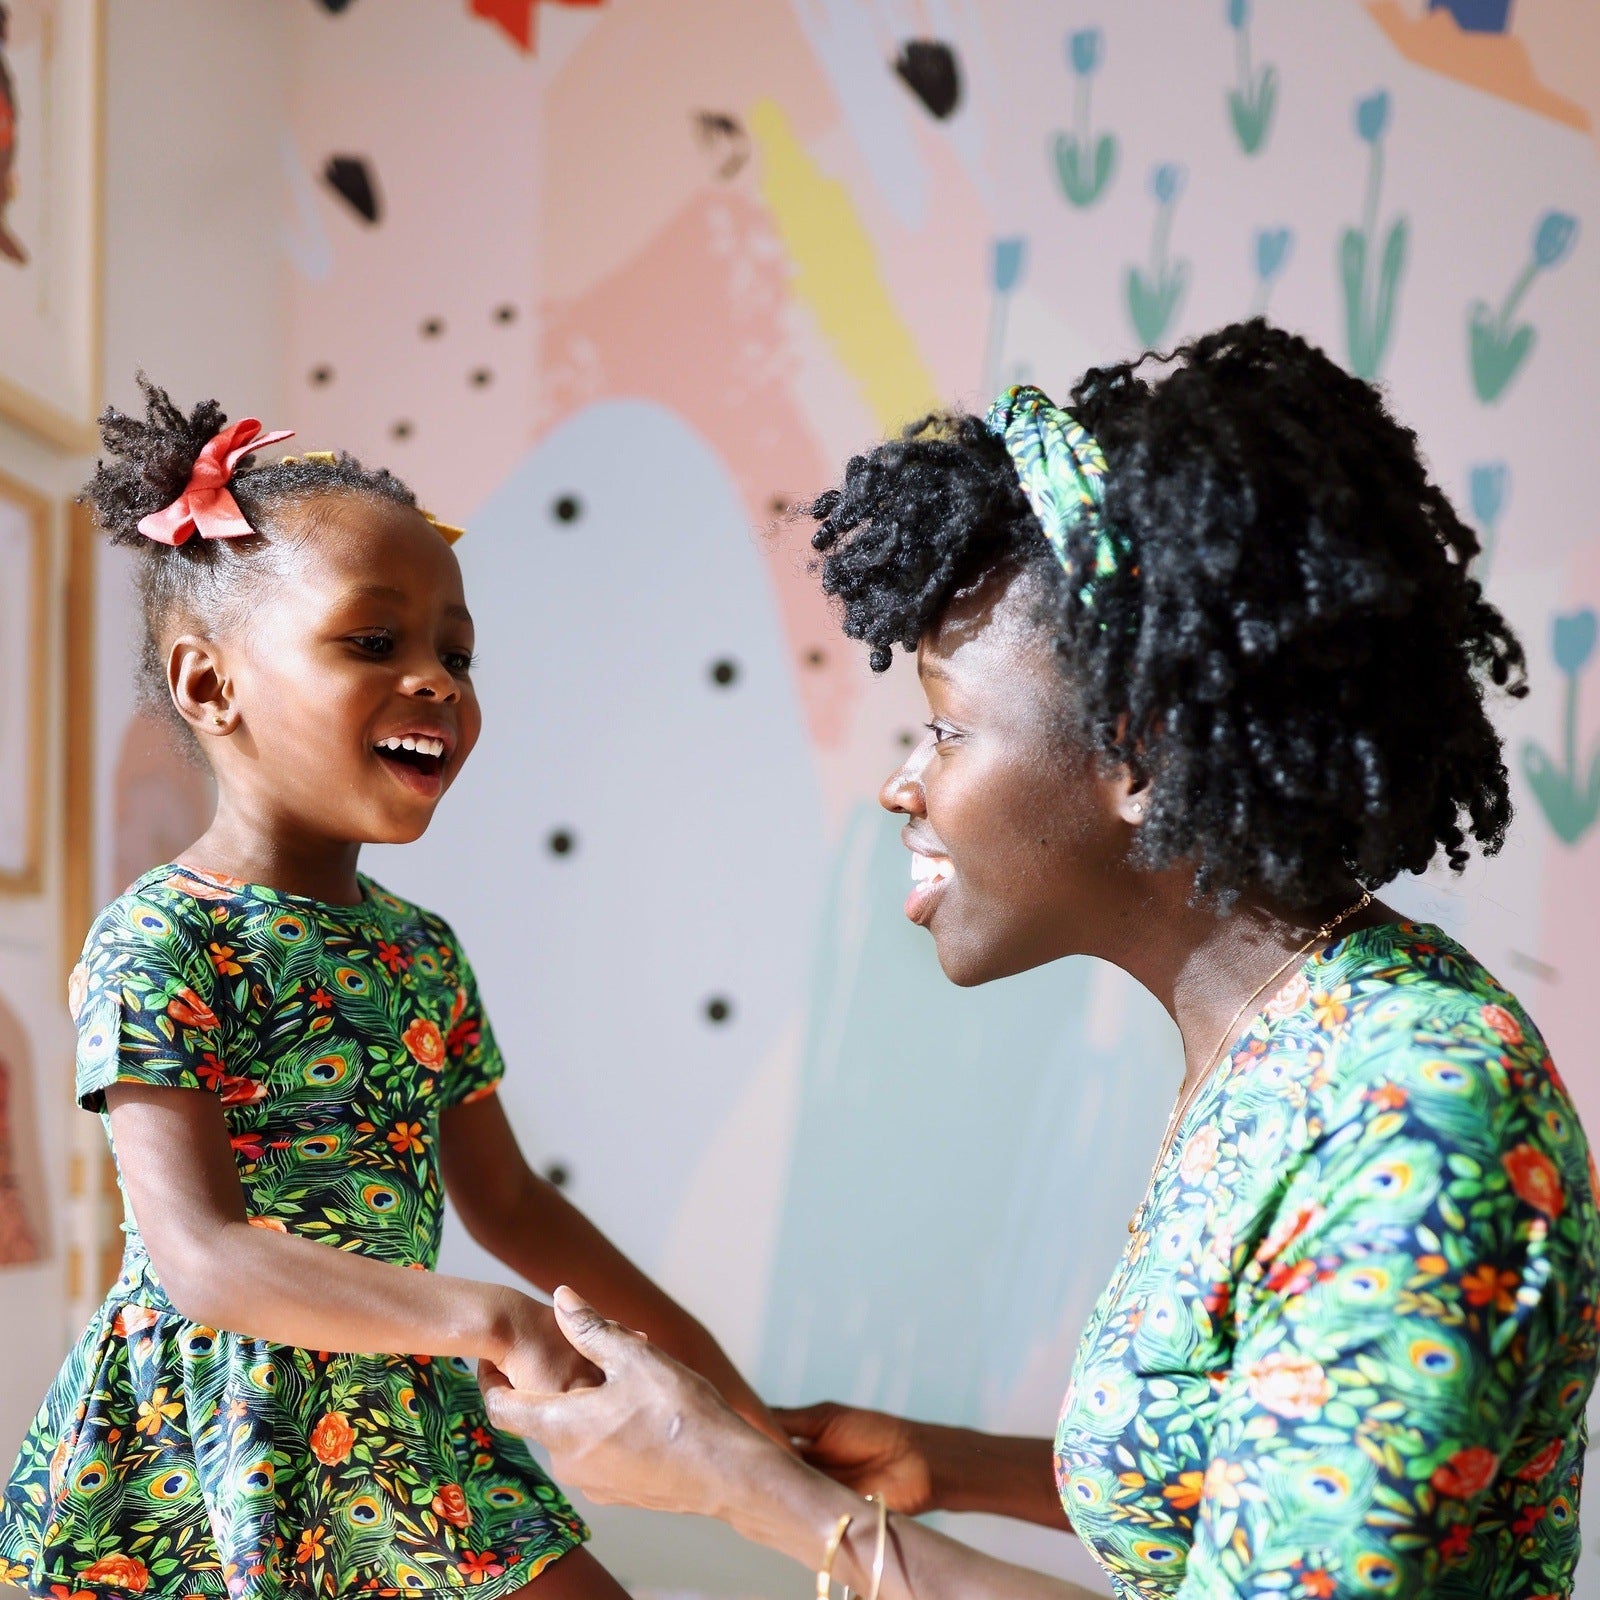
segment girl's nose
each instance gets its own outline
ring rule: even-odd
[[[431,667],[425,667],[407,676],[403,691],[416,698],[435,699],[448,703],[459,698],[460,689],[456,679],[442,663],[435,662]]]

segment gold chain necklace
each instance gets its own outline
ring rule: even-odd
[[[1181,1094],[1166,1125],[1165,1132],[1148,1180],[1145,1194],[1128,1224],[1128,1232],[1135,1232],[1148,1203],[1151,1188],[1185,1114],[1214,1071],[1245,1012],[1264,991],[1351,916],[1366,908],[1373,899],[1370,889],[1356,902],[1335,917],[1318,927],[1307,942],[1291,955],[1248,996],[1231,1018],[1205,1068],[1189,1089]]]

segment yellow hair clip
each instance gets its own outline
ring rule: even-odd
[[[425,509],[418,507],[420,513],[440,534],[445,540],[448,545],[454,545],[464,534],[466,530],[461,527],[443,522]]]

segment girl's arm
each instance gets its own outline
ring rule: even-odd
[[[559,1396],[521,1396],[492,1368],[480,1372],[490,1419],[497,1426],[536,1439],[550,1450],[556,1476],[595,1500],[719,1518],[752,1541],[780,1551],[813,1571],[820,1565],[828,1537],[844,1514],[853,1518],[833,1568],[835,1581],[862,1594],[871,1591],[877,1511],[856,1494],[824,1476],[742,1424],[704,1383],[632,1333],[605,1320],[565,1289],[556,1298],[563,1331],[606,1376],[602,1386]],[[1093,1600],[1090,1591],[980,1553],[898,1515],[890,1519],[881,1594],[884,1600]]]
[[[440,1118],[440,1154],[447,1192],[471,1238],[524,1278],[548,1293],[568,1283],[614,1318],[640,1330],[675,1359],[708,1379],[737,1412],[776,1440],[786,1437],[708,1330],[650,1280],[552,1185],[529,1169],[497,1092],[447,1109]]]
[[[214,1092],[120,1082],[105,1089],[119,1166],[132,1208],[158,1277],[179,1314],[193,1321],[282,1344],[315,1350],[429,1354],[484,1358],[524,1369],[534,1387],[553,1391],[597,1376],[587,1362],[567,1358],[550,1310],[514,1290],[392,1265],[250,1223],[220,1100]]]
[[[1055,1487],[1052,1443],[1048,1439],[996,1436],[962,1428],[915,1421],[829,1402],[798,1409],[777,1408],[774,1416],[798,1443],[804,1460],[857,1493],[882,1495],[894,1510],[917,1516],[933,1510],[986,1513],[1035,1523],[1067,1532],[1073,1531]]]

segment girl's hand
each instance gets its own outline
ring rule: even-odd
[[[557,1394],[576,1388],[598,1386],[603,1374],[564,1338],[551,1308],[523,1294],[515,1298],[510,1341],[495,1363],[516,1390],[531,1394]]]
[[[937,1508],[934,1456],[940,1430],[882,1413],[825,1402],[802,1408],[775,1408],[773,1415],[797,1443],[802,1460],[859,1493],[883,1495],[891,1510],[916,1516]]]

